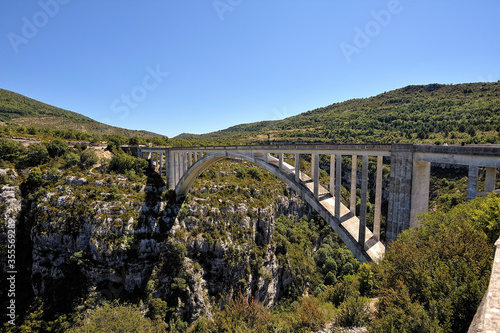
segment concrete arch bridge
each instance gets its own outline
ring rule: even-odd
[[[444,146],[407,144],[377,145],[280,144],[276,145],[173,148],[127,147],[138,156],[148,159],[154,169],[167,178],[168,187],[174,189],[178,197],[185,196],[198,176],[211,165],[220,160],[227,158],[237,158],[249,161],[274,174],[304,198],[328,223],[361,262],[381,259],[385,251],[385,246],[380,241],[381,200],[382,196],[382,170],[385,160],[390,160],[389,194],[386,239],[388,243],[396,239],[397,235],[404,230],[418,225],[417,215],[428,210],[430,174],[431,163],[444,164],[456,164],[468,166],[468,181],[467,198],[470,199],[488,192],[495,191],[496,177],[496,168],[500,168],[500,146]],[[370,156],[376,157],[377,162],[375,188],[374,216],[373,231],[366,227],[368,180],[368,160]],[[350,156],[352,161],[350,181],[350,208],[343,205],[340,200],[341,178],[343,173],[341,160],[342,156]],[[330,160],[330,181],[327,189],[319,184],[319,167],[320,155],[328,155]],[[361,202],[359,211],[356,211],[356,189],[358,170],[358,156],[361,160]],[[302,155],[310,155],[312,163],[310,175],[300,171],[298,162]],[[478,192],[477,186],[478,170],[482,167],[486,168],[486,179],[484,191]],[[285,162],[284,154],[291,154],[295,161],[295,167]]]

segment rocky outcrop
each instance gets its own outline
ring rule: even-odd
[[[279,195],[279,191],[268,189],[269,205],[254,206],[254,197],[263,194],[264,190],[237,189],[243,193],[248,190],[248,200],[232,204],[219,199],[216,204],[194,193],[190,202],[177,203],[167,195],[163,186],[135,184],[122,177],[88,173],[84,177],[75,175],[45,180],[49,185],[40,188],[34,201],[25,201],[31,233],[32,251],[31,277],[34,294],[39,296],[60,292],[55,286],[66,281],[77,281],[87,289],[86,296],[124,299],[138,294],[145,299],[149,296],[167,301],[169,308],[177,308],[177,314],[186,320],[193,321],[203,316],[211,317],[210,301],[223,295],[232,295],[241,292],[271,307],[286,291],[293,281],[289,267],[278,262],[272,240],[276,220],[281,214],[294,216],[311,215],[313,210],[289,189],[290,196]],[[21,207],[19,188],[13,185],[3,185],[0,190],[1,216],[5,221],[9,219],[17,220]],[[185,252],[181,261],[173,264],[172,244],[184,244]],[[200,189],[200,193],[214,194],[225,188],[223,184]]]

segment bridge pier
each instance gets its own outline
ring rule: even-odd
[[[350,195],[350,211],[354,214],[352,215],[356,215],[356,195],[357,175],[357,155],[352,155],[351,174]]]
[[[377,161],[376,182],[375,199],[374,220],[373,233],[376,240],[380,241],[380,227],[381,217],[382,195],[382,187],[383,165],[383,156],[377,156]]]
[[[391,158],[390,180],[389,201],[386,236],[387,243],[394,241],[400,233],[410,227],[411,196],[413,168],[413,144],[397,144],[392,145]]]
[[[478,166],[474,165],[469,165],[468,176],[467,195],[466,199],[469,200],[476,198],[477,189],[478,171]]]
[[[485,183],[484,190],[486,192],[491,192],[495,191],[496,183],[496,168],[492,167],[486,167]]]
[[[335,170],[336,174],[335,179],[336,182],[335,187],[335,192],[334,199],[335,197],[334,215],[336,218],[340,220],[340,216],[341,196],[341,163],[342,155],[337,153],[336,158],[336,166]]]
[[[361,195],[360,211],[359,224],[359,230],[358,243],[363,246],[365,242],[366,226],[367,204],[367,199],[368,191],[367,193],[368,181],[368,156],[363,154],[362,161],[362,172]]]
[[[315,153],[311,155],[312,160],[311,167],[311,168],[313,183],[313,190],[314,196],[315,198],[319,198],[319,153]]]
[[[295,153],[295,177],[294,177],[296,182],[299,182],[300,180],[300,153]]]

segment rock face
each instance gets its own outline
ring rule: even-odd
[[[169,308],[176,308],[178,315],[191,322],[204,315],[211,316],[210,298],[241,292],[272,307],[294,280],[288,266],[278,263],[272,239],[276,218],[282,214],[298,216],[313,214],[308,205],[292,192],[287,197],[274,192],[274,198],[268,206],[257,207],[249,200],[235,204],[217,201],[217,206],[196,195],[189,201],[177,203],[165,194],[163,186],[133,184],[124,178],[91,174],[84,177],[70,176],[57,180],[45,180],[54,184],[39,189],[35,201],[25,200],[31,232],[32,252],[31,280],[34,295],[42,296],[83,290],[86,297],[99,297],[129,299],[134,295],[166,300]],[[0,188],[1,217],[3,221],[17,221],[22,207],[18,186],[4,185]],[[223,185],[199,191],[213,194],[225,189]],[[6,265],[3,255],[2,269]],[[251,189],[239,189],[243,193]]]

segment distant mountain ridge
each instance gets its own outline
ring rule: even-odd
[[[352,99],[312,110],[282,120],[257,122],[232,126],[226,129],[201,135],[186,133],[178,135],[175,139],[189,140],[188,145],[213,145],[250,144],[272,142],[331,142],[354,143],[428,142],[471,143],[500,143],[500,81],[481,83],[412,85],[380,94],[372,97]],[[156,133],[125,129],[104,124],[77,113],[52,106],[4,89],[0,89],[0,126],[3,122],[14,125],[66,129],[82,132],[100,134],[119,134],[129,137],[164,137]]]
[[[495,82],[446,85],[441,84],[411,85],[371,97],[353,99],[308,111],[285,119],[273,121],[263,121],[233,126],[226,129],[201,135],[189,134],[181,134],[175,138],[235,141],[241,143],[252,143],[260,141],[313,141],[355,143],[389,143],[394,141],[415,142],[427,142],[437,140],[455,142],[464,141],[470,143],[498,143],[500,128],[500,82]]]
[[[66,110],[44,103],[14,92],[3,89],[0,89],[0,122],[16,124],[22,126],[48,127],[100,134],[120,134],[128,137],[133,136],[146,137],[161,136],[163,135],[141,130],[131,130],[108,125],[101,123],[90,118],[75,112]]]

